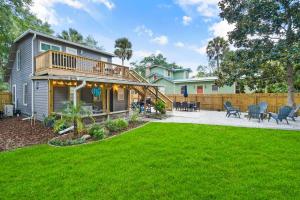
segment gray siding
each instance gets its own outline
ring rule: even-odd
[[[46,80],[38,80],[34,81],[34,100],[35,104],[34,105],[34,109],[36,113],[37,119],[42,121],[44,118],[44,117],[48,116],[48,81]]]
[[[43,42],[49,43],[61,46],[63,52],[66,52],[66,47],[77,49],[77,55],[93,59],[105,61],[112,62],[112,57],[107,55],[92,51],[87,49],[81,48],[76,46],[61,42],[56,41],[51,39],[38,36],[36,41],[35,42],[34,47],[35,45],[35,52],[34,50],[35,56],[41,54],[39,53],[43,53],[40,50],[40,43]]]
[[[119,101],[118,98],[117,92],[114,91],[113,94],[113,111],[120,111],[127,110],[128,104],[128,90],[126,89],[124,89],[124,99],[123,101]]]
[[[31,79],[32,69],[32,38],[33,37],[29,36],[21,40],[17,46],[17,50],[20,50],[21,61],[20,64],[20,71],[17,71],[17,67],[16,58],[11,72],[11,87],[16,84],[16,104],[18,105],[15,105],[17,109],[21,110],[22,114],[27,115],[31,115],[31,101],[32,83]],[[23,104],[23,83],[27,83],[28,88],[28,92],[26,96],[27,100],[27,106]]]

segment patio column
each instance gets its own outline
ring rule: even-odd
[[[110,115],[109,117],[110,111],[110,95],[111,85],[109,85],[106,89],[106,101],[107,107],[106,111],[107,115],[107,119],[109,120]]]
[[[127,101],[127,106],[128,114],[130,112],[131,98],[131,93],[130,88],[131,90],[130,86],[128,86],[126,87],[128,96],[127,100],[128,102]]]
[[[148,87],[146,85],[144,88],[144,114],[146,114],[146,103],[147,91]]]
[[[102,111],[103,113],[106,112],[107,109],[106,106],[107,108],[106,103],[106,88],[104,85],[101,92],[102,94]]]

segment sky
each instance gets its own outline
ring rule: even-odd
[[[107,52],[114,52],[114,42],[117,38],[126,37],[132,42],[133,48],[133,57],[124,65],[129,65],[130,62],[141,60],[145,56],[161,53],[167,58],[169,62],[174,62],[186,68],[190,68],[195,71],[198,65],[207,65],[206,47],[209,40],[217,36],[227,37],[227,32],[232,30],[233,26],[222,20],[219,16],[218,0],[33,0],[32,11],[40,19],[49,23],[57,34],[71,27],[77,30],[85,36],[92,35]],[[118,63],[122,62],[118,58],[114,58],[113,62]]]

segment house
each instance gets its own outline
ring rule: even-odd
[[[159,88],[161,92],[167,95],[178,94],[183,94],[186,86],[187,86],[188,94],[232,94],[236,93],[235,84],[231,86],[227,86],[219,87],[215,84],[217,77],[208,77],[194,78],[190,78],[191,69],[188,68],[184,69],[179,69],[167,68],[163,66],[155,65],[146,68],[146,77],[150,83],[153,83],[164,86]]]
[[[130,90],[134,90],[145,98],[151,97],[153,101],[160,99],[166,103],[168,108],[171,109],[172,101],[158,91],[158,85],[150,83],[144,80],[136,73],[125,66],[118,65],[112,63],[113,54],[97,49],[92,48],[84,45],[68,41],[49,35],[32,30],[28,30],[18,37],[14,42],[10,51],[8,67],[6,78],[10,84],[10,88],[14,109],[27,116],[35,116],[39,121],[52,113],[56,113],[60,114],[67,102],[71,101],[76,105],[80,102],[96,116],[108,117],[117,114],[129,112],[130,106]]]

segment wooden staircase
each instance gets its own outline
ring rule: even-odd
[[[157,99],[162,101],[165,103],[166,107],[167,110],[171,111],[173,108],[173,101],[165,95],[159,91],[157,91]],[[134,70],[130,70],[129,73],[130,79],[134,80],[135,81],[145,83],[149,83],[148,81],[136,72]],[[148,88],[147,86],[147,97],[151,97],[151,101],[154,103],[156,100],[156,91],[154,87],[149,86]],[[144,97],[144,87],[142,86],[133,86],[132,89],[134,89],[140,95]]]

